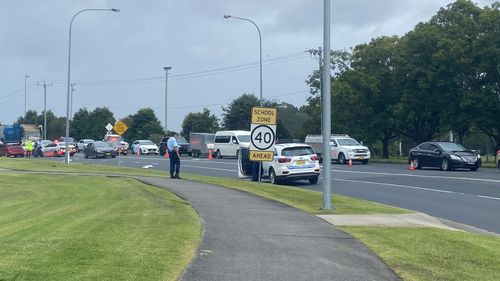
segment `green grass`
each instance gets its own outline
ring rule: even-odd
[[[394,228],[372,227],[341,227],[346,231],[362,241],[377,254],[397,273],[405,280],[461,280],[500,280],[500,238],[489,236],[429,228]]]
[[[342,229],[359,239],[369,247],[405,280],[500,280],[500,271],[498,266],[500,258],[500,238],[489,236],[437,229],[423,228],[358,227],[342,227]],[[283,185],[282,186],[253,182],[187,174],[183,174],[184,178],[227,187],[255,194],[287,204],[313,214],[359,214],[382,213],[404,213],[408,211],[366,201],[355,199],[334,194],[332,204],[336,209],[332,211],[318,210],[322,202],[322,196],[320,192]],[[0,167],[8,167],[20,169],[31,168],[41,170],[54,170],[64,169],[69,172],[120,173],[134,175],[144,175],[148,173],[152,175],[164,175],[164,173],[150,170],[91,165],[71,165],[41,166],[45,161],[38,163],[33,162],[26,165],[21,159],[0,159]],[[2,242],[3,224],[0,219],[0,240]],[[0,280],[2,280],[2,272],[3,264],[0,262]],[[2,245],[0,245],[0,261],[2,260]],[[190,247],[185,257],[193,252]],[[0,218],[2,213],[0,196]]]
[[[183,270],[191,260],[200,241],[201,229],[200,222],[196,212],[183,200],[163,190],[146,185],[132,179],[118,178],[20,174],[9,172],[0,175],[0,280],[177,280]]]
[[[323,201],[321,192],[283,185],[274,185],[266,183],[259,183],[234,179],[221,178],[183,173],[183,179],[194,180],[222,186],[255,194],[277,201],[281,202],[313,214],[363,214],[386,213],[393,214],[408,213],[409,211],[385,205],[339,195],[334,195],[331,202],[336,210],[320,210]],[[88,164],[73,164],[67,165],[62,162],[57,162],[34,159],[16,159],[0,158],[0,168],[36,171],[50,171],[91,173],[104,174],[108,173],[115,174],[145,176],[165,176],[166,172],[144,169]]]

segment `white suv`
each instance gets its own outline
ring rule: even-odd
[[[319,157],[316,154],[311,146],[304,144],[292,143],[294,144],[276,144],[274,147],[274,157],[272,162],[262,162],[263,176],[268,176],[272,184],[277,184],[285,180],[308,180],[312,184],[317,184],[320,173]]]
[[[331,148],[331,159],[336,160],[341,164],[345,164],[349,160],[356,161],[360,161],[364,164],[367,164],[370,158],[370,151],[367,147],[362,145],[357,141],[347,135],[332,135],[330,144]]]

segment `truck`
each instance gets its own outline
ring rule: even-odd
[[[364,146],[354,139],[350,137],[346,134],[332,134],[330,138],[330,153],[332,161],[336,161],[340,164],[345,164],[349,161],[359,161],[363,164],[367,164],[370,158],[371,153],[368,147]],[[323,135],[307,135],[305,139],[305,143],[311,146],[319,157],[322,162],[324,152],[323,151]]]
[[[15,124],[13,125],[6,125],[1,127],[3,127],[1,139],[2,139],[4,143],[24,143],[26,140],[37,141],[41,138],[41,133],[40,128],[33,124]]]
[[[190,133],[190,142],[189,151],[193,157],[197,157],[206,155],[208,156],[209,153],[213,153],[214,145],[215,134],[213,133],[199,133],[194,132]]]

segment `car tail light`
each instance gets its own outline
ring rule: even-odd
[[[291,158],[284,157],[280,157],[279,159],[278,157],[278,162],[281,163],[286,163],[291,162]]]
[[[319,161],[319,157],[316,155],[314,155],[309,158],[313,161]]]
[[[500,154],[500,150],[499,149],[496,153],[497,155]]]

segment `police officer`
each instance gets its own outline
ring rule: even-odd
[[[31,140],[27,140],[25,148],[26,150],[26,155],[29,159],[30,158],[33,150],[33,142]]]
[[[169,152],[170,162],[170,178],[175,179],[181,179],[179,175],[180,165],[179,145],[178,144],[176,138],[179,135],[175,132],[172,132],[172,136],[168,139],[167,144],[167,148]]]

